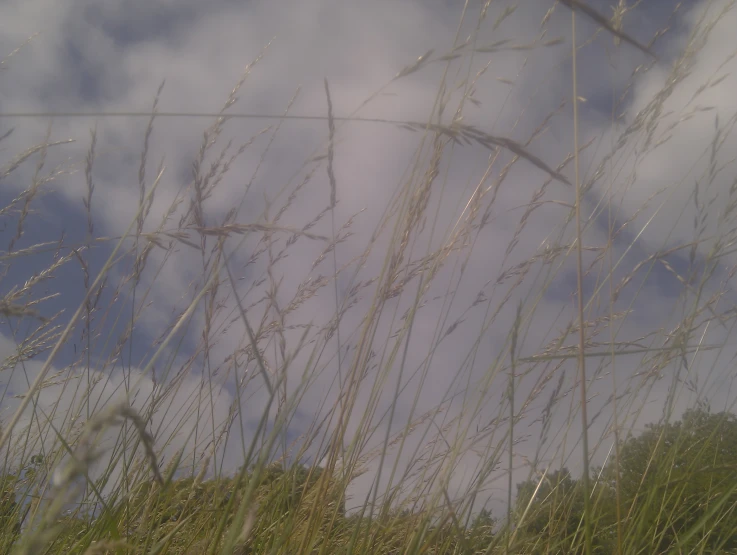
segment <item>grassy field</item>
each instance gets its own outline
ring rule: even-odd
[[[324,136],[294,178],[258,193],[246,175],[237,199],[221,193],[237,162],[266,137],[263,158],[291,120],[291,108],[240,146],[223,138],[235,115],[253,67],[269,63],[269,50],[258,55],[206,126],[186,184],[174,190],[165,163],[152,159],[157,125],[169,116],[156,95],[133,167],[140,201],[124,233],[114,237],[98,232],[98,130],[90,129],[86,158],[74,161],[87,190],[77,222],[85,240],[47,234],[37,212],[69,170],[47,160],[65,141],[50,140],[18,149],[3,126],[0,179],[27,184],[0,209],[7,249],[0,254],[4,360],[2,366],[0,553],[125,553],[256,554],[737,553],[737,429],[731,385],[737,316],[732,285],[737,267],[737,181],[734,177],[735,116],[708,103],[734,95],[733,55],[713,62],[714,74],[694,86],[693,75],[706,58],[718,22],[734,18],[732,2],[705,2],[690,18],[692,30],[673,57],[660,54],[685,6],[674,2],[651,40],[631,36],[626,23],[641,7],[621,1],[605,14],[582,0],[550,1],[550,9],[569,20],[567,37],[547,36],[548,12],[535,38],[488,41],[514,17],[514,9],[486,12],[492,2],[462,7],[456,45],[412,60],[350,114],[335,113],[332,82],[324,80],[324,112],[310,115]],[[338,208],[351,169],[341,164],[341,139],[365,125],[360,112],[402,82],[425,72],[439,75],[432,112],[422,121],[373,120],[376,125],[401,127],[417,148],[389,197],[370,207],[372,226]],[[487,57],[510,51],[532,59],[566,48],[565,64],[536,79],[565,79],[568,98],[542,121],[525,121],[525,110],[504,117],[524,123],[506,126],[474,120],[475,89],[485,78]],[[602,70],[604,85],[614,72],[606,138],[582,128],[579,58],[603,43],[613,70]],[[693,160],[692,173],[674,182],[660,149],[693,121],[706,121],[712,140],[683,149]],[[482,160],[483,173],[463,189],[449,185],[448,168],[460,157]],[[655,276],[668,275],[668,308],[648,309]],[[571,117],[570,144],[554,140],[548,129],[561,113]],[[489,236],[506,230],[510,239],[498,258],[485,251]],[[184,283],[175,308],[163,303],[161,282]],[[183,254],[199,262],[200,274],[180,276],[174,262]],[[508,181],[528,188],[524,206],[509,205]],[[662,170],[665,183],[652,194],[643,194],[640,179],[657,181]],[[465,279],[482,274],[484,286],[473,290]],[[628,56],[641,60],[622,77]]]

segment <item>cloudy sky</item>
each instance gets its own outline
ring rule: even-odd
[[[463,123],[525,146],[528,157],[474,143],[445,144],[424,216],[405,259],[411,265],[457,239],[425,292],[410,333],[390,360],[403,313],[414,304],[420,276],[408,282],[401,296],[386,301],[371,345],[379,360],[359,392],[348,435],[359,429],[363,412],[376,401],[367,451],[429,411],[443,409],[414,428],[402,450],[391,451],[383,464],[410,461],[442,428],[444,440],[461,435],[476,446],[454,462],[450,491],[459,492],[503,437],[504,423],[491,435],[482,433],[499,415],[507,385],[509,336],[520,300],[523,308],[517,356],[537,355],[575,320],[574,188],[546,175],[537,160],[574,182],[573,140],[571,11],[556,2],[451,2],[446,0],[336,1],[88,1],[4,0],[0,39],[3,61],[0,106],[3,165],[2,207],[20,198],[13,211],[3,213],[7,254],[48,241],[53,247],[5,262],[1,293],[7,294],[60,257],[70,258],[17,303],[56,294],[35,307],[64,326],[85,297],[84,259],[91,284],[115,245],[113,238],[89,248],[85,161],[95,128],[91,236],[119,238],[137,215],[143,182],[148,192],[162,163],[165,168],[142,231],[153,232],[175,202],[164,229],[174,230],[184,214],[193,246],[177,242],[173,251],[153,247],[137,286],[130,281],[133,256],[118,258],[98,302],[88,354],[82,323],[56,358],[37,403],[46,414],[87,413],[86,398],[94,399],[92,412],[127,395],[143,411],[154,392],[175,383],[153,413],[151,429],[164,462],[182,447],[199,463],[234,405],[240,414],[217,460],[225,471],[239,467],[265,405],[265,389],[254,364],[240,402],[231,362],[248,343],[227,279],[218,292],[207,360],[201,343],[208,316],[204,301],[162,352],[153,370],[147,367],[160,339],[207,281],[209,267],[190,213],[196,160],[201,176],[216,168],[200,222],[207,228],[221,225],[229,211],[238,224],[271,222],[284,206],[278,225],[301,229],[321,213],[310,232],[325,237],[351,232],[316,265],[327,241],[276,233],[274,249],[263,249],[256,236],[231,236],[225,246],[253,327],[276,320],[265,298],[278,282],[276,301],[283,308],[322,276],[329,280],[284,319],[286,353],[296,348],[305,329],[308,342],[291,363],[287,390],[295,392],[306,364],[317,368],[289,426],[288,440],[298,440],[335,401],[338,384],[337,336],[315,333],[335,316],[337,299],[355,301],[340,322],[341,369],[349,367],[383,267],[404,194],[420,189],[433,157],[433,132],[401,128],[394,122],[449,123],[460,112]],[[643,44],[667,27],[652,47],[657,60],[597,29],[588,18],[577,17],[579,118],[580,180],[586,187],[582,210],[587,320],[627,311],[611,329],[604,320],[589,328],[594,351],[607,351],[612,328],[618,341],[635,340],[644,349],[673,344],[667,338],[690,314],[688,346],[719,345],[730,339],[735,295],[731,288],[734,152],[736,13],[727,2],[670,2],[638,5],[623,16],[623,30]],[[676,372],[682,380],[675,403],[678,410],[706,398],[717,411],[731,406],[730,372],[733,347],[675,356],[655,380],[653,353],[588,358],[592,457],[600,465],[610,447],[612,371],[622,394],[621,417],[634,432],[660,417]],[[580,431],[575,359],[524,366],[517,381],[517,410],[522,406],[515,477],[524,480],[537,453],[539,468],[563,463],[576,470]],[[43,355],[3,370],[2,420],[8,421],[45,360]],[[33,319],[3,322],[0,353],[9,358],[40,324]],[[336,125],[333,168],[338,202],[332,214],[327,166],[328,108],[324,80],[328,82]],[[203,136],[235,89],[226,113],[250,115],[225,121],[202,155]],[[539,440],[545,406],[557,390],[556,407],[546,443]],[[355,487],[357,499],[366,494],[380,462],[373,458]],[[282,357],[278,335],[264,345],[266,362],[277,368]],[[51,174],[36,190],[18,240],[18,222],[31,184]],[[139,178],[149,113],[162,83],[153,129]],[[47,139],[56,145],[35,152],[15,169],[13,159]],[[596,0],[588,4],[609,17],[616,2]],[[416,72],[393,78],[432,49]],[[139,311],[133,333],[125,335],[133,306]],[[609,273],[621,287],[612,306]],[[503,483],[495,482],[488,491],[503,498]],[[88,397],[83,395],[89,376],[97,384]],[[617,232],[608,249],[610,216]],[[453,233],[473,223],[464,240]],[[389,422],[397,382],[402,387]],[[333,284],[334,268],[349,265]],[[577,333],[570,333],[563,345],[575,345]]]

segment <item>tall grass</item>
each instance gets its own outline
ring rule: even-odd
[[[166,164],[151,159],[157,124],[173,114],[159,110],[160,87],[149,112],[118,115],[148,117],[137,167],[138,206],[123,234],[114,238],[97,233],[98,130],[92,128],[84,161],[83,241],[51,236],[28,242],[45,230],[33,209],[72,168],[48,165],[48,156],[69,142],[47,139],[5,160],[0,178],[29,184],[0,210],[9,247],[1,256],[4,332],[9,349],[3,364],[2,481],[0,551],[18,553],[545,553],[582,552],[652,553],[666,545],[663,530],[696,509],[707,516],[679,531],[668,549],[708,553],[710,532],[732,509],[730,484],[713,485],[710,509],[695,508],[671,479],[677,468],[679,484],[714,468],[712,442],[700,446],[699,465],[677,467],[678,453],[694,446],[660,436],[644,456],[654,472],[633,495],[622,495],[619,452],[629,434],[638,435],[657,401],[664,423],[674,421],[685,407],[717,399],[731,412],[729,369],[735,312],[730,307],[737,233],[737,192],[728,151],[736,118],[715,118],[712,143],[694,146],[694,186],[686,201],[678,201],[682,183],[669,183],[629,212],[623,208],[647,163],[684,123],[710,110],[698,100],[728,78],[724,65],[683,104],[677,102],[715,25],[729,14],[734,3],[705,2],[694,30],[674,60],[655,59],[672,20],[647,43],[630,36],[622,22],[633,7],[619,1],[613,17],[576,0],[552,2],[535,41],[481,42],[502,29],[515,10],[464,6],[453,48],[420,56],[347,115],[334,113],[330,79],[324,80],[325,113],[308,115],[325,137],[291,181],[258,192],[255,176],[293,116],[292,105],[242,145],[223,140],[232,119],[261,116],[233,112],[256,64],[269,63],[266,50],[249,65],[203,133],[188,184],[172,192]],[[480,59],[510,50],[532,58],[571,43],[568,99],[540,121],[524,122],[525,112],[510,130],[467,116],[488,66],[474,72]],[[340,139],[370,124],[401,128],[418,145],[406,171],[367,232],[360,213],[341,211],[341,193],[351,186],[350,168],[341,165]],[[614,60],[637,55],[642,62],[612,94],[611,137],[592,137],[580,129],[577,55],[605,39]],[[424,121],[364,120],[360,112],[393,85],[441,66],[433,110]],[[671,312],[641,319],[653,271],[673,275]],[[449,170],[463,149],[487,158],[481,175],[468,189],[453,185]],[[571,142],[561,161],[550,160],[548,127],[564,113],[572,114]],[[180,271],[183,258],[197,261],[199,275],[186,275],[174,310],[162,298],[161,282]],[[224,185],[239,162],[263,141],[263,149],[235,199]],[[654,70],[667,75],[645,104],[633,107],[630,93]],[[556,315],[543,304],[574,270],[577,284]],[[569,37],[549,38],[545,29],[560,12],[572,17]],[[525,182],[529,202],[510,211],[505,189]],[[489,261],[485,244],[512,225],[502,256]],[[80,303],[61,305],[71,274],[79,276]],[[517,503],[516,483],[533,484],[529,503]],[[690,238],[682,233],[685,214],[694,214]],[[472,275],[484,274],[484,286],[471,291]],[[322,199],[312,215],[301,208]]]

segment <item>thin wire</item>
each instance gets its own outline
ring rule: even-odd
[[[240,119],[275,119],[310,120],[321,121],[326,120],[327,116],[311,115],[236,113],[210,112],[171,112],[131,111],[129,112],[12,112],[0,113],[0,118],[81,118],[90,117],[94,118],[111,117],[149,117],[154,116],[158,119],[164,117],[218,118],[227,119],[235,118]],[[332,120],[339,121],[403,124],[419,124],[417,122],[379,118],[345,117],[334,116]]]

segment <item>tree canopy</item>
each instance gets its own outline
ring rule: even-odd
[[[711,413],[706,407],[687,410],[679,421],[651,424],[640,435],[630,435],[619,445],[619,460],[612,456],[606,466],[593,472],[591,492],[594,528],[594,550],[603,553],[617,552],[617,480],[619,488],[621,546],[622,552],[689,552],[694,549],[710,552],[734,551],[737,546],[737,417],[729,412]],[[581,549],[583,518],[583,486],[564,469],[550,473],[542,480],[531,479],[519,484],[516,510],[518,534],[521,542],[533,542],[528,548],[533,552],[577,552]]]

